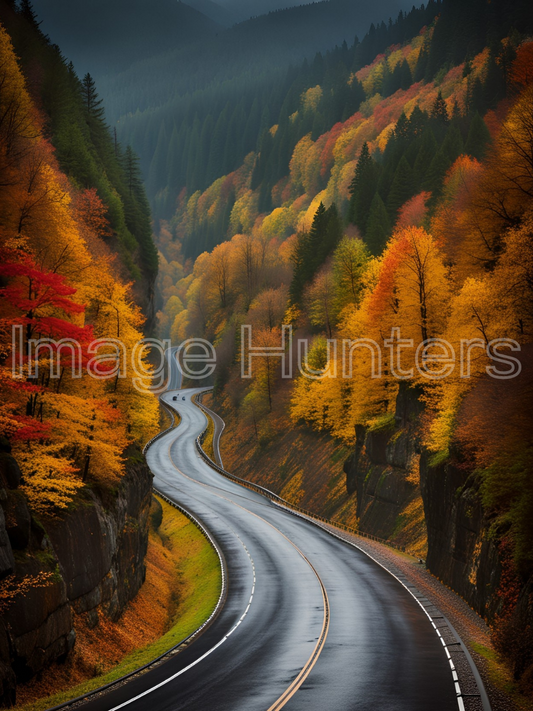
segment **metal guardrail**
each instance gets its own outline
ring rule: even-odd
[[[222,551],[219,547],[214,537],[204,525],[192,514],[186,509],[181,506],[154,487],[153,492],[167,503],[178,510],[196,526],[208,541],[218,556],[221,570],[221,590],[217,604],[210,617],[199,628],[177,645],[178,647],[191,639],[205,629],[213,621],[220,611],[227,595],[228,583],[228,576],[226,562]],[[166,652],[164,656],[170,652]]]
[[[160,405],[167,411],[171,418],[171,425],[165,430],[160,432],[147,442],[142,451],[143,455],[145,455],[150,446],[173,429],[175,425],[175,415],[173,410],[163,401],[159,398]]]
[[[207,464],[223,476],[228,479],[234,482],[266,497],[275,503],[283,507],[301,514],[307,517],[351,534],[357,536],[380,543],[401,552],[406,553],[418,559],[419,556],[405,547],[397,545],[392,542],[364,532],[341,523],[321,516],[307,510],[289,502],[273,492],[259,485],[239,477],[218,466],[206,453],[202,447],[202,443],[207,431],[207,427],[196,440],[197,451]],[[209,414],[208,409],[198,401],[199,394],[194,399],[194,403],[201,407],[203,411]]]
[[[390,542],[316,515],[288,502],[267,489],[258,485],[231,474],[214,463],[204,451],[201,445],[207,429],[196,440],[197,450],[206,463],[226,478],[235,482],[268,498],[276,505],[299,517],[306,519],[311,523],[325,530],[331,535],[357,548],[356,543],[343,539],[330,528],[336,528],[356,536],[375,541],[400,551],[410,553],[403,547],[397,546]],[[466,646],[445,615],[434,605],[456,640],[465,656],[467,664],[471,671],[479,693],[464,693],[459,685],[456,667],[450,662],[457,693],[457,700],[460,711],[465,709],[464,700],[470,697],[480,699],[484,711],[491,711],[491,704],[481,676]],[[395,578],[413,597],[432,623],[434,622],[425,607],[412,590],[393,572],[386,565],[372,557],[368,551],[360,549],[373,560]],[[439,630],[435,627],[442,644],[446,648]],[[204,412],[209,409],[202,405],[201,407]]]

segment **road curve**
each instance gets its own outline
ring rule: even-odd
[[[283,707],[289,711],[369,711],[455,711],[458,707],[451,671],[443,648],[430,622],[411,595],[388,573],[362,553],[311,524],[276,507],[260,495],[243,488],[214,472],[197,454],[194,441],[206,425],[205,415],[192,401],[200,389],[166,393],[162,398],[180,413],[181,425],[155,441],[146,456],[159,490],[198,517],[215,538],[226,562],[229,592],[221,613],[206,631],[186,649],[145,674],[84,704],[95,711],[124,709],[162,711],[277,711]],[[182,382],[173,373],[170,384]]]

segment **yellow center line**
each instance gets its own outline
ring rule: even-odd
[[[168,445],[168,456],[173,467],[185,478],[210,490],[216,496],[225,500],[264,522],[289,542],[306,562],[314,573],[319,583],[323,599],[324,614],[321,632],[317,643],[310,657],[296,678],[287,689],[267,711],[277,711],[284,707],[287,703],[303,684],[316,664],[325,644],[329,629],[330,619],[330,607],[326,589],[316,569],[305,555],[294,542],[289,539],[282,531],[265,519],[224,496],[212,490],[211,486],[186,475],[175,463],[172,457],[171,448],[177,438]]]

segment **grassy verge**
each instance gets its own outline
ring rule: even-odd
[[[213,611],[219,598],[221,586],[221,574],[218,556],[198,528],[177,510],[160,499],[163,510],[163,520],[157,532],[152,531],[149,553],[152,557],[153,577],[157,578],[162,559],[171,564],[171,573],[177,582],[175,594],[176,603],[172,612],[171,628],[157,640],[130,653],[117,665],[103,673],[53,695],[16,707],[21,711],[42,711],[105,685],[146,664],[167,651],[193,632],[207,620]],[[149,596],[145,595],[145,599],[141,599],[137,614],[144,611],[149,620],[151,613]],[[157,590],[157,581],[154,581],[150,590]],[[102,628],[99,635],[106,637]],[[143,598],[142,589],[138,597]],[[97,637],[99,628],[95,629]]]
[[[212,418],[208,414],[204,412],[207,418],[208,422],[208,427],[202,445],[204,451],[215,463],[215,455],[213,446],[214,430],[214,423]]]
[[[160,411],[161,411],[160,420],[160,432],[170,428],[172,424],[172,420],[170,415],[166,408],[161,406]],[[175,428],[181,423],[181,418],[178,412],[172,408],[172,410],[174,417],[174,422],[173,427]]]

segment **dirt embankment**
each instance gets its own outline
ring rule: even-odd
[[[343,466],[350,450],[326,433],[317,433],[304,426],[295,426],[287,416],[291,388],[281,383],[273,399],[273,409],[257,426],[240,418],[229,402],[214,402],[211,395],[204,396],[204,404],[220,414],[227,425],[221,440],[221,453],[224,467],[236,475],[264,486],[291,502],[319,515],[353,526],[357,524],[355,494],[348,494]]]

